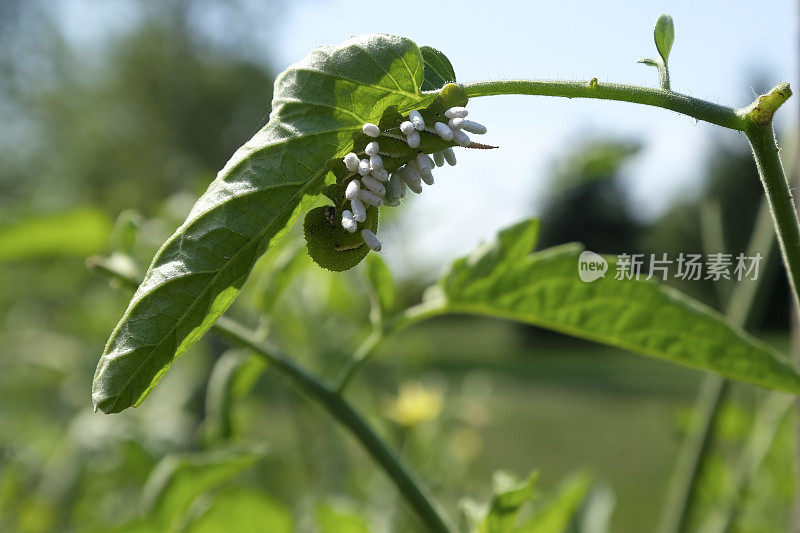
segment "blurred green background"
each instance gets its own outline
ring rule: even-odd
[[[165,457],[217,459],[211,452],[231,453],[245,462],[222,474],[213,492],[186,504],[188,515],[234,530],[282,530],[359,531],[363,521],[375,530],[410,531],[419,526],[392,487],[348,435],[274,373],[210,335],[192,348],[141,407],[111,416],[91,413],[89,391],[97,357],[131,295],[86,270],[85,259],[107,253],[122,267],[141,275],[157,247],[175,228],[227,158],[267,120],[275,69],[268,64],[269,30],[282,22],[283,6],[241,2],[118,2],[97,26],[86,10],[90,45],[74,38],[75,6],[70,2],[0,0],[0,531],[106,531],[135,522],[155,490],[154,469]],[[592,476],[595,496],[612,505],[611,531],[653,531],[702,374],[508,322],[450,316],[424,324],[391,339],[357,379],[349,396],[454,516],[463,498],[488,499],[493,472],[504,469],[520,478],[537,469],[537,490],[550,495],[567,475],[585,471]],[[744,252],[760,203],[760,184],[745,142],[731,135],[708,136],[699,184],[655,216],[640,217],[625,178],[647,143],[631,135],[608,136],[594,128],[551,153],[545,169],[530,176],[547,192],[530,201],[529,215],[544,220],[540,248],[575,240],[600,253],[699,253],[709,249]],[[266,332],[293,357],[331,379],[369,332],[369,304],[361,268],[340,276],[320,271],[305,256],[296,232],[263,259],[231,313]],[[762,531],[787,523],[794,490],[792,416],[787,414],[743,513],[740,530]],[[749,430],[761,392],[742,386],[732,390],[715,449],[719,460],[704,480],[704,514],[714,507]],[[758,303],[754,331],[783,350],[788,350],[788,292],[777,262],[762,265],[766,289]],[[398,238],[391,264],[404,305],[415,303],[436,274],[414,263],[414,241]],[[716,308],[723,308],[731,286],[700,281],[677,284],[678,288]],[[775,73],[752,72],[750,89],[741,87],[742,103],[775,82]],[[232,374],[230,417],[217,411],[215,384]],[[296,275],[279,295],[269,282],[288,271]],[[390,244],[403,226],[389,219],[384,231]],[[251,505],[262,512],[241,523],[237,511]],[[324,529],[330,520],[354,529]],[[213,513],[228,505],[231,510],[223,519]]]

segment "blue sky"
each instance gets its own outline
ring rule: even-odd
[[[651,29],[658,15],[666,11],[675,19],[676,37],[670,60],[673,90],[728,105],[743,106],[753,100],[752,78],[758,73],[771,85],[784,80],[798,87],[798,17],[796,1],[769,1],[770,16],[763,16],[752,1],[661,2],[589,1],[428,2],[409,0],[393,2],[294,0],[279,8],[254,8],[259,1],[238,0],[254,11],[253,24],[241,31],[264,32],[264,46],[271,66],[281,71],[320,44],[337,44],[353,34],[376,32],[398,34],[443,50],[453,63],[459,81],[523,78],[590,79],[646,85],[658,84],[655,69],[635,63],[638,57],[655,55]],[[385,236],[387,258],[405,268],[404,256],[426,257],[424,266],[433,267],[473,248],[479,241],[489,239],[498,229],[535,213],[545,191],[548,166],[574,142],[589,135],[636,138],[646,143],[643,152],[626,169],[626,179],[641,218],[654,217],[678,197],[696,194],[705,149],[714,133],[735,142],[746,142],[736,134],[663,110],[623,103],[506,96],[474,99],[470,104],[471,117],[490,127],[484,141],[502,147],[492,152],[460,150],[458,167],[438,170],[436,186],[416,199],[403,218],[401,235]],[[224,13],[198,9],[198,22],[211,34],[226,35]],[[116,2],[94,32],[125,24],[125,2]],[[86,8],[93,3],[79,2],[84,8],[72,12],[76,38],[91,38]],[[799,97],[795,97],[779,115],[778,132],[797,123]],[[273,15],[277,21],[260,23]]]

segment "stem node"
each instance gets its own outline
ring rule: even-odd
[[[753,123],[760,125],[766,125],[770,124],[776,110],[793,94],[789,83],[780,83],[767,93],[759,96],[753,103],[738,112]]]

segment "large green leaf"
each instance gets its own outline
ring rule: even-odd
[[[271,244],[286,232],[298,215],[315,201],[330,174],[325,163],[348,153],[365,122],[378,123],[386,110],[391,107],[402,113],[429,105],[437,94],[421,92],[425,70],[420,49],[409,39],[375,34],[351,38],[338,47],[321,47],[277,77],[270,121],[235,153],[195,205],[184,223],[157,253],[143,281],[110,338],[96,370],[92,393],[94,406],[110,414],[140,403],[176,358],[195,342],[232,303],[256,262]]]
[[[240,533],[291,533],[293,529],[292,519],[289,513],[281,503],[265,494],[251,489],[231,488],[216,494],[203,513],[189,522],[183,531],[187,533],[217,533],[225,531]]]
[[[319,506],[316,513],[317,519],[321,533],[369,533],[370,530],[364,518],[357,512],[340,503],[328,502]]]
[[[148,479],[142,492],[142,509],[144,513],[153,524],[158,524],[160,530],[167,530],[177,525],[182,520],[195,498],[221,484],[256,462],[264,454],[231,450],[219,450],[210,452],[169,456],[164,459],[156,466]]]
[[[590,282],[582,282],[578,275],[578,259],[583,248],[578,245],[566,245],[530,254],[538,236],[538,222],[526,221],[500,232],[497,240],[477,250],[473,255],[457,260],[439,282],[438,289],[440,300],[430,304],[443,312],[458,312],[493,316],[516,320],[685,365],[715,371],[727,377],[770,388],[800,393],[800,375],[778,352],[727,322],[720,314],[667,286],[646,280],[617,280],[615,258],[608,258],[608,275]]]

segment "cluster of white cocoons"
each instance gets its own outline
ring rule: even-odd
[[[456,155],[451,147],[429,155],[420,151],[416,157],[398,168],[391,176],[384,168],[379,144],[376,139],[366,145],[363,158],[353,152],[347,154],[344,158],[345,167],[354,178],[348,184],[344,195],[351,205],[342,212],[341,224],[348,231],[352,233],[358,230],[358,224],[366,220],[366,206],[399,206],[407,188],[418,194],[422,192],[422,182],[428,185],[434,185],[433,168],[443,166],[445,162],[452,166],[456,164]],[[451,141],[460,146],[469,146],[472,142],[466,132],[483,135],[488,129],[479,123],[467,120],[468,110],[463,107],[453,107],[444,112],[449,123],[437,122],[431,127],[427,126],[421,114],[415,110],[410,112],[408,119],[400,123],[400,130],[404,137],[382,132],[377,124],[367,123],[363,125],[363,132],[369,137],[375,139],[383,135],[405,140],[410,148],[418,148],[421,140],[420,131],[437,135],[446,141]],[[373,232],[366,228],[361,230],[362,239],[374,251],[381,251],[381,243]]]

